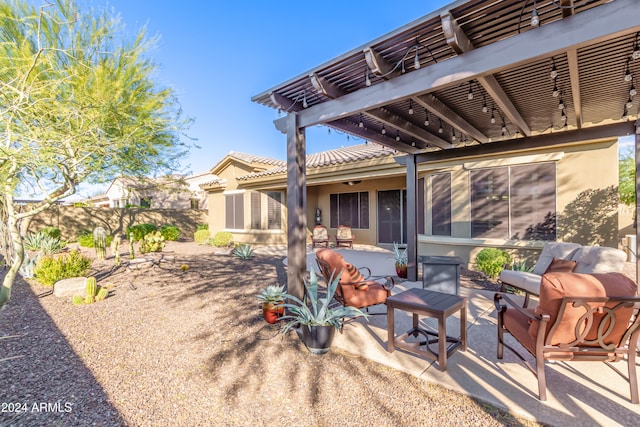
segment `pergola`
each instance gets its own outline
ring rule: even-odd
[[[288,280],[290,293],[302,295],[302,279],[306,271],[306,228],[305,127],[325,125],[370,141],[374,141],[406,154],[400,159],[406,166],[409,280],[417,280],[417,164],[469,156],[505,153],[601,138],[635,134],[636,159],[640,158],[638,109],[640,95],[635,94],[635,75],[640,76],[640,3],[634,0],[460,0],[253,97],[253,101],[284,112],[286,116],[275,121],[276,128],[287,134]]]

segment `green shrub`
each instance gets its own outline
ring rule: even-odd
[[[37,281],[46,286],[53,286],[57,281],[68,278],[85,276],[91,265],[91,259],[83,255],[79,251],[73,250],[67,254],[59,257],[45,256],[40,259],[34,271],[34,276]]]
[[[176,241],[178,240],[180,235],[180,231],[178,227],[174,225],[165,225],[161,227],[160,228],[160,232],[163,237],[164,237],[165,241]]]
[[[214,236],[214,237],[212,242],[213,246],[220,247],[226,247],[230,246],[231,243],[233,238],[232,234],[229,232],[217,232]]]
[[[85,230],[79,235],[78,234],[77,241],[78,245],[82,247],[93,248],[95,247],[93,235],[93,232]],[[107,234],[106,239],[106,245],[109,246],[115,237]]]
[[[511,262],[511,256],[506,251],[495,248],[485,248],[480,251],[476,257],[476,265],[479,270],[491,278],[497,278],[502,270],[504,265]]]
[[[209,230],[209,225],[206,223],[201,223],[196,225],[196,231],[205,230]]]
[[[135,225],[127,228],[127,236],[131,236],[133,232],[133,239],[135,242],[139,241],[146,235],[157,230],[157,226],[152,224],[144,223],[142,224]]]
[[[206,242],[210,239],[211,235],[210,231],[207,229],[203,229],[196,231],[194,234],[194,241],[201,244]]]
[[[60,239],[61,235],[61,230],[57,227],[45,227],[40,230],[40,231],[46,235],[51,236],[49,237]]]

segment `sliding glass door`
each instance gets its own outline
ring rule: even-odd
[[[389,190],[385,191],[378,191],[378,216],[378,243],[390,243],[397,242],[405,245],[407,241],[406,236],[407,232],[406,227],[406,209],[407,195],[406,190]]]

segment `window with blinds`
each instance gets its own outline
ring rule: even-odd
[[[330,224],[331,228],[337,228],[340,224],[354,228],[369,229],[369,192],[355,192],[351,193],[330,194]]]
[[[239,193],[235,194],[229,194],[225,195],[225,228],[230,229],[244,229],[244,216],[243,193]]]
[[[432,206],[431,213],[432,235],[451,236],[451,173],[440,173],[431,176],[431,196]]]
[[[251,229],[261,229],[261,194],[258,192],[251,192]]]
[[[267,214],[267,218],[268,222],[267,227],[270,230],[280,230],[282,227],[282,192],[267,192],[267,200],[268,202],[267,207],[268,211]]]

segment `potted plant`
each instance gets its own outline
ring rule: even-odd
[[[262,307],[264,319],[267,323],[274,324],[281,318],[284,313],[284,307],[283,305],[286,293],[284,291],[284,286],[270,285],[265,289],[261,289],[259,294],[256,297],[258,301],[262,302]]]
[[[400,249],[398,243],[394,242],[395,263],[395,267],[397,275],[401,278],[407,278],[407,264],[408,260],[407,249]]]
[[[346,317],[367,316],[360,309],[347,306],[329,307],[339,283],[340,273],[331,278],[327,287],[326,296],[322,296],[318,291],[318,282],[315,272],[311,270],[309,282],[304,282],[306,293],[303,301],[293,295],[285,294],[285,298],[290,302],[283,305],[287,310],[287,314],[281,318],[288,321],[281,331],[285,334],[294,328],[300,327],[303,341],[309,351],[314,354],[323,354],[327,352],[332,343],[336,330],[341,329]]]

